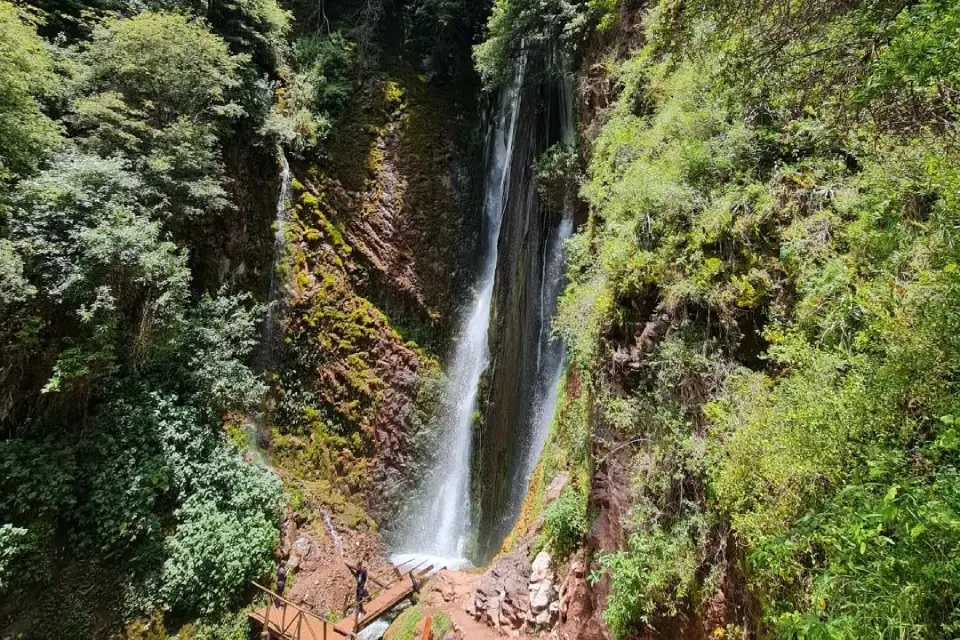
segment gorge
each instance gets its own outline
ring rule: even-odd
[[[366,638],[442,640],[533,638],[580,640],[954,638],[960,631],[960,239],[960,100],[960,4],[955,0],[222,0],[0,0],[0,639],[248,640],[263,621],[249,615],[269,601],[253,583],[274,589],[279,565],[287,567],[283,598],[318,620],[354,616],[355,582],[346,564],[365,561],[373,593],[398,577],[395,564],[435,566],[412,602],[367,628]]]

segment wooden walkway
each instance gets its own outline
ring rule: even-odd
[[[378,595],[364,605],[366,613],[361,619],[355,615],[345,617],[334,626],[337,632],[345,635],[349,633],[357,633],[403,600],[419,590],[420,586],[433,567],[429,566],[425,569],[417,572],[411,571],[401,576]]]
[[[254,610],[249,613],[249,617],[260,625],[268,637],[295,640],[341,640],[344,636],[336,631],[334,625],[310,613],[283,599],[281,606],[276,606],[276,595],[257,585],[263,591],[267,591],[271,604],[263,608]]]
[[[344,617],[339,622],[333,623],[299,607],[258,584],[253,584],[267,595],[269,604],[265,607],[251,611],[248,616],[272,636],[284,640],[341,640],[345,637],[351,637],[420,589],[421,584],[434,568],[429,566],[424,569],[418,567],[403,573],[396,571],[397,579],[388,586],[373,580],[385,588],[377,596],[365,602],[366,615],[358,618],[355,613]]]

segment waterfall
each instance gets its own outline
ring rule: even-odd
[[[281,289],[277,271],[286,249],[286,237],[285,232],[288,203],[291,197],[292,172],[284,152],[280,148],[279,153],[281,162],[280,183],[275,213],[273,250],[271,258],[269,287],[267,293],[267,311],[262,328],[260,349],[257,360],[258,368],[265,373],[274,366],[276,345],[278,340],[277,331],[277,309],[281,296]],[[265,407],[261,407],[259,414],[246,422],[245,427],[247,439],[247,452],[254,459],[265,466],[269,466],[264,451],[267,439],[266,428],[264,421]]]
[[[281,167],[280,184],[276,208],[274,224],[274,239],[267,301],[269,305],[263,327],[262,339],[261,368],[267,370],[273,364],[277,338],[277,308],[280,298],[280,284],[277,271],[286,249],[286,230],[287,206],[291,196],[292,173],[285,154],[281,148],[280,153]]]
[[[517,126],[519,88],[522,83],[524,65],[521,60],[510,86],[502,90],[497,114],[488,138],[488,162],[485,186],[483,255],[474,298],[455,346],[448,367],[449,384],[446,393],[449,406],[438,445],[437,466],[427,484],[422,506],[411,525],[402,548],[419,556],[433,556],[454,561],[444,563],[450,566],[463,558],[470,514],[471,448],[480,379],[489,364],[488,336],[498,254],[498,242],[507,192]],[[410,556],[401,554],[397,559]]]
[[[573,233],[574,202],[573,193],[567,193],[564,197],[560,220],[545,243],[541,274],[539,307],[538,311],[537,362],[532,403],[533,408],[523,434],[524,441],[521,465],[515,472],[510,490],[509,503],[504,511],[502,526],[506,529],[512,526],[522,507],[529,481],[535,469],[547,440],[557,404],[559,385],[565,366],[565,346],[561,340],[551,335],[551,326],[557,310],[559,297],[564,286],[564,244]],[[560,142],[568,152],[574,150],[576,141],[573,107],[573,90],[569,74],[565,73],[562,62],[557,64],[560,80],[557,87]]]

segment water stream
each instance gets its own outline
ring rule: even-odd
[[[269,287],[267,293],[267,312],[263,324],[261,336],[260,351],[257,358],[258,369],[262,372],[268,372],[274,367],[277,343],[278,307],[281,296],[281,287],[277,271],[286,249],[286,230],[287,208],[292,192],[292,173],[284,152],[280,148],[281,171],[279,177],[280,184],[275,212],[273,249],[271,258]],[[248,420],[245,425],[247,445],[247,453],[255,460],[265,466],[269,466],[264,450],[266,439],[264,419],[265,407],[261,407],[259,414]]]
[[[551,326],[557,311],[559,297],[564,287],[565,242],[572,235],[574,226],[574,194],[565,194],[560,221],[552,231],[548,241],[544,242],[538,316],[537,362],[531,412],[528,423],[521,433],[524,440],[521,466],[515,472],[510,490],[509,503],[503,511],[503,529],[511,528],[519,513],[526,495],[528,483],[535,469],[547,440],[555,412],[559,391],[559,385],[565,366],[565,347],[562,341],[551,334]],[[573,110],[573,90],[569,74],[563,73],[563,63],[556,63],[560,77],[558,84],[558,102],[560,141],[566,151],[574,151],[576,138]]]
[[[332,521],[329,511],[323,510],[322,515],[325,525],[338,553],[341,558],[345,558],[345,550],[342,538],[336,529]]]
[[[449,385],[446,394],[450,405],[438,446],[437,467],[427,484],[423,503],[400,549],[408,553],[396,556],[402,558],[411,554],[438,559],[448,566],[463,563],[470,512],[471,449],[479,382],[489,362],[488,336],[498,254],[497,247],[503,214],[518,117],[517,97],[523,76],[523,66],[521,62],[510,86],[502,90],[498,110],[489,139],[488,164],[485,184],[483,258],[476,284],[476,292],[448,366]]]
[[[280,184],[276,208],[274,226],[274,240],[267,301],[269,305],[263,328],[261,360],[261,369],[266,370],[273,366],[277,340],[277,322],[278,306],[280,298],[280,282],[278,276],[278,267],[286,250],[286,230],[287,208],[291,195],[292,172],[282,148],[280,154],[281,163]]]

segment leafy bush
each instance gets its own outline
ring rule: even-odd
[[[610,575],[612,591],[603,618],[616,637],[624,637],[643,623],[652,622],[657,615],[675,616],[695,589],[697,576],[705,552],[707,527],[703,516],[690,516],[667,529],[657,526],[641,528],[630,535],[626,550],[601,556],[600,564]]]
[[[10,524],[2,524],[0,528],[0,592],[6,592],[11,589],[13,582],[20,578],[19,573],[16,569],[15,563],[26,554],[28,542],[27,538],[29,533],[26,529],[15,527]]]
[[[145,112],[153,125],[168,125],[183,117],[194,119],[226,111],[230,91],[238,86],[237,69],[246,60],[242,57],[231,55],[225,42],[207,29],[204,23],[179,14],[148,12],[131,18],[109,19],[96,29],[84,60],[88,66],[84,85],[97,92],[118,92],[131,108]]]
[[[586,37],[590,26],[607,15],[614,0],[495,0],[487,22],[483,41],[474,46],[474,63],[487,89],[497,88],[511,78],[516,60],[520,59],[523,51],[532,56],[547,60],[550,50],[573,53]]]
[[[578,186],[577,179],[579,168],[579,160],[574,149],[559,143],[547,149],[537,160],[534,167],[535,176],[538,193],[550,206],[557,210],[563,210],[566,203],[572,203]]]
[[[558,499],[553,502],[546,510],[544,535],[554,551],[561,556],[565,556],[580,545],[584,537],[588,532],[590,524],[587,515],[587,504],[586,497],[577,490],[571,487],[566,487]]]
[[[352,79],[349,74],[352,67],[354,47],[339,31],[327,36],[303,36],[296,41],[293,52],[293,62],[295,69],[290,70],[287,86],[278,90],[278,100],[265,124],[266,131],[294,150],[300,152],[313,148],[328,135],[333,124],[339,117],[353,89]]]
[[[56,80],[51,59],[42,40],[34,31],[25,12],[7,2],[0,2],[0,89],[0,181],[5,181],[17,173],[33,170],[39,161],[58,145],[58,127],[41,109],[39,99],[52,92]]]

